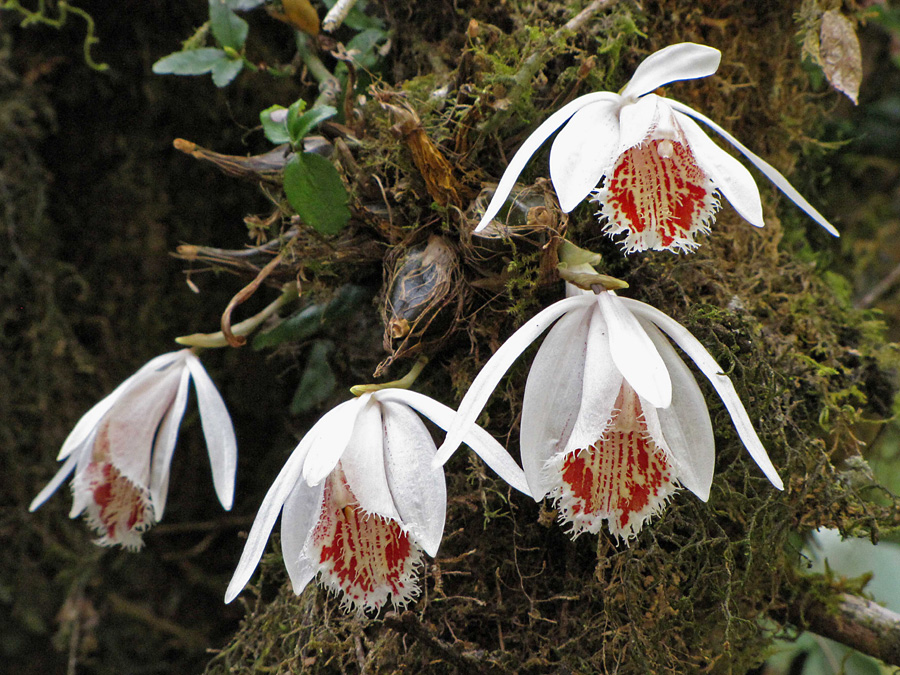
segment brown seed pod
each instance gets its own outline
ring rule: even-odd
[[[465,297],[465,290],[457,251],[444,236],[431,235],[425,243],[407,248],[399,245],[389,256],[385,265],[387,291],[382,306],[382,317],[385,325],[384,348],[391,353],[376,369],[376,377],[396,358],[418,353],[426,346],[435,345],[451,335],[460,321]]]

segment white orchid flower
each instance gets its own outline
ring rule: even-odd
[[[86,413],[78,422],[63,444],[57,460],[65,462],[56,475],[32,502],[29,508],[32,512],[45,502],[72,473],[73,505],[69,515],[73,518],[86,511],[87,522],[100,536],[96,543],[106,546],[119,545],[136,551],[143,545],[142,533],[162,517],[167,497],[171,463],[180,424],[186,408],[190,379],[196,388],[202,426],[210,458],[214,486],[219,499],[226,511],[232,507],[236,465],[237,447],[231,420],[222,398],[197,357],[186,349],[161,355],[151,360]]]
[[[281,542],[284,561],[295,593],[299,595],[318,572],[320,584],[342,596],[342,607],[360,612],[380,609],[390,595],[393,606],[403,607],[419,593],[416,572],[424,552],[433,557],[437,553],[443,532],[446,508],[446,492],[443,468],[431,465],[437,448],[418,412],[446,430],[456,412],[421,393],[390,387],[343,403],[326,413],[300,441],[265,497],[249,533],[244,551],[226,592],[225,603],[231,602],[248,582],[258,564],[276,520],[281,512]],[[459,439],[469,445],[508,483],[529,495],[524,474],[500,444],[475,424]]]
[[[722,54],[712,47],[682,42],[653,53],[639,65],[629,83],[618,93],[596,92],[577,98],[549,117],[528,138],[512,158],[475,232],[482,230],[499,212],[525,165],[546,139],[562,126],[550,152],[550,175],[563,212],[570,212],[604,180],[603,185],[594,192],[606,234],[627,236],[621,242],[626,253],[648,250],[690,251],[697,247],[696,233],[707,232],[719,207],[718,193],[722,194],[742,217],[758,228],[764,225],[759,190],[751,174],[741,163],[714,143],[694,120],[699,120],[726,139],[798,206],[835,237],[839,233],[774,167],[748,149],[715,122],[680,102],[650,92],[670,82],[706,77],[716,72]]]
[[[634,536],[648,519],[658,512],[680,484],[704,501],[708,500],[714,467],[714,437],[707,406],[695,378],[662,333],[666,334],[692,359],[720,395],[745,446],[770,481],[780,490],[784,487],[730,381],[699,341],[679,323],[645,303],[607,293],[579,294],[556,302],[526,323],[499,348],[472,383],[434,461],[439,465],[448,459],[477,418],[497,384],[518,356],[555,321],[535,358],[526,382],[521,422],[520,450],[527,484],[536,501],[549,495],[557,502],[561,520],[571,524],[574,536],[584,531],[597,532],[605,519],[611,532],[624,539]]]

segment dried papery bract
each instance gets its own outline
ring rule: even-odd
[[[457,252],[445,237],[431,234],[426,243],[407,248],[399,246],[394,249],[385,266],[385,286],[387,290],[382,305],[381,312],[385,327],[384,347],[391,355],[377,367],[376,377],[396,358],[419,353],[425,345],[435,345],[452,335],[461,321],[466,294]]]

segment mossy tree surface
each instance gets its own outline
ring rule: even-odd
[[[208,471],[196,419],[182,435],[166,522],[150,532],[142,554],[95,550],[83,525],[66,521],[67,499],[59,494],[33,517],[22,510],[50,474],[56,449],[79,414],[178,334],[213,329],[228,298],[254,275],[192,275],[204,292],[193,298],[166,252],[183,242],[238,249],[247,233],[240,217],[255,212],[254,244],[291,227],[257,193],[167,149],[176,135],[231,154],[265,151],[258,135],[239,138],[263,107],[318,95],[316,83],[299,75],[287,81],[246,74],[222,93],[197,79],[147,77],[145,69],[203,21],[203,8],[134,9],[128,26],[84,2],[98,20],[99,58],[119,63],[116,77],[74,72],[77,62],[29,81],[28,69],[55,59],[22,30],[11,31],[4,58],[12,102],[28,111],[29,125],[3,127],[4,140],[18,136],[22,149],[2,156],[6,190],[19,189],[15,208],[36,218],[15,233],[28,257],[5,249],[4,369],[9,391],[22,392],[4,413],[5,463],[16,489],[5,490],[3,526],[24,533],[2,559],[16,579],[8,583],[14,653],[26,662],[27,645],[50,637],[55,610],[68,601],[57,635],[57,666],[73,658],[85,672],[190,672],[204,668],[203,647],[219,647],[206,672],[496,672],[743,673],[760,662],[789,608],[802,604],[810,586],[797,582],[799,536],[820,525],[874,538],[900,525],[896,500],[872,484],[856,460],[875,421],[892,415],[896,358],[875,315],[853,309],[845,280],[827,269],[830,257],[809,252],[840,247],[772,188],[762,186],[766,227],[756,231],[726,206],[696,254],[650,253],[625,257],[601,232],[589,204],[564,217],[549,207],[550,222],[577,244],[604,254],[604,272],[629,281],[628,295],[662,309],[689,328],[729,373],[787,487],[778,493],[754,465],[712,389],[702,380],[716,433],[716,474],[708,504],[683,491],[627,546],[605,533],[570,539],[549,508],[514,493],[462,450],[448,464],[449,517],[439,556],[424,565],[421,598],[404,612],[384,611],[375,618],[343,614],[335,600],[311,584],[299,598],[290,593],[275,534],[258,578],[232,607],[218,604],[251,518],[293,443],[327,407],[344,399],[347,385],[370,379],[379,362],[382,325],[378,308],[364,302],[347,325],[333,326],[331,363],[340,385],[319,409],[291,419],[286,412],[308,351],[304,342],[265,361],[246,348],[208,359],[235,418],[241,453],[235,514],[217,514],[210,486],[192,478]],[[287,247],[273,281],[302,277],[309,297],[327,298],[348,282],[384,297],[382,262],[441,234],[458,257],[457,294],[421,341],[432,362],[415,386],[453,407],[481,365],[517,325],[562,294],[551,272],[555,240],[545,237],[487,250],[465,234],[475,225],[464,214],[484,183],[496,179],[525,136],[555,108],[588,91],[620,88],[644,56],[674,41],[697,41],[722,50],[722,65],[715,77],[671,85],[665,93],[711,116],[784,172],[826,215],[835,207],[821,135],[838,94],[815,88],[801,57],[793,2],[611,2],[571,33],[558,30],[589,2],[369,2],[367,11],[382,18],[393,36],[376,81],[345,120],[358,140],[336,158],[350,192],[354,217],[336,245],[304,231]],[[499,388],[481,420],[517,456],[518,418],[529,359],[524,358]],[[290,59],[291,34],[263,18],[251,19],[261,60]],[[443,154],[452,173],[440,191],[417,162],[418,141]],[[89,109],[72,82],[104,91],[110,110],[76,127],[68,113]],[[534,158],[521,181],[531,184],[546,176],[546,149]],[[410,113],[426,138],[397,130]],[[387,372],[398,377],[411,362],[400,358]],[[94,175],[89,195],[75,176]],[[41,298],[19,311],[15,297]],[[116,170],[97,173],[113,157]]]

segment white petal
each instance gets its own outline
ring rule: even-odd
[[[611,355],[616,366],[630,385],[638,395],[646,399],[656,407],[665,408],[669,406],[672,400],[671,381],[666,367],[655,346],[635,317],[621,299],[611,292],[597,294],[597,301],[605,319],[609,333]]]
[[[353,433],[358,414],[368,402],[371,394],[365,394],[357,398],[340,404],[323,416],[310,431],[308,435],[314,435],[316,449],[307,456],[303,468],[303,479],[310,485],[318,485],[334,469],[345,450]]]
[[[383,402],[382,407],[384,430],[384,456],[387,478],[401,522],[427,554],[434,557],[437,553],[443,533],[446,513],[446,491],[444,473],[442,467],[433,467],[431,463],[436,451],[433,439],[419,416],[407,405],[394,402]]]
[[[95,428],[102,418],[114,404],[132,385],[136,380],[140,380],[160,369],[167,367],[177,360],[183,357],[184,350],[179,350],[154,357],[139,370],[124,381],[107,396],[90,409],[79,421],[65,440],[57,457],[58,462],[66,458]]]
[[[59,487],[69,476],[75,468],[79,458],[79,453],[70,454],[70,455],[62,466],[51,480],[38,494],[32,501],[29,506],[29,511],[33,512],[43,504]]]
[[[575,99],[545,120],[525,141],[515,154],[507,167],[485,212],[474,231],[479,232],[493,219],[500,210],[510,193],[518,177],[531,157],[547,139],[551,135],[571,117],[575,112],[592,103],[605,100],[619,100],[618,95],[608,92],[596,92]]]
[[[196,356],[188,351],[187,362],[196,389],[201,421],[211,465],[214,486],[220,502],[227,511],[232,508],[237,458],[237,446],[232,421],[222,398],[211,379]]]
[[[687,329],[670,317],[648,305],[632,299],[620,298],[635,314],[652,322],[670,337],[696,364],[713,385],[726,407],[741,439],[750,454],[775,487],[783,490],[783,483],[760,441],[731,381],[704,347]]]
[[[511,486],[527,495],[531,496],[523,471],[502,445],[480,426],[474,425],[463,441],[496,473]],[[417,392],[399,389],[387,389],[374,394],[380,401],[394,401],[408,405],[428,418],[442,429],[446,430],[453,421],[456,411],[437,401]]]
[[[673,108],[704,123],[718,133],[741,152],[752,163],[790,199],[800,208],[830,233],[836,237],[840,235],[834,226],[826,219],[800,194],[778,170],[760,157],[755,154],[720,126],[702,114],[683,104],[676,101],[670,101]]]
[[[565,125],[552,144],[549,161],[551,179],[557,194],[562,211],[567,213],[573,210],[597,185],[610,166],[615,156],[618,138],[618,103],[613,100],[603,100],[586,106],[577,111]]]
[[[306,544],[318,521],[321,511],[325,482],[311,488],[303,481],[298,480],[284,504],[281,526],[281,542],[283,559],[291,581],[293,592],[298,596],[317,573],[318,561],[311,560],[305,552]]]
[[[520,449],[524,471],[532,496],[539,502],[551,488],[545,481],[544,470],[547,460],[565,448],[577,418],[581,403],[589,328],[594,307],[588,306],[570,312],[559,319],[547,334],[531,365],[525,387],[522,409],[520,433]]]
[[[399,518],[390,490],[385,471],[384,432],[381,407],[376,399],[370,398],[368,404],[361,410],[356,419],[353,434],[341,458],[340,463],[351,491],[356,497],[361,508],[368,513],[373,513],[395,520]]]
[[[152,506],[154,511],[154,518],[157,522],[162,519],[166,502],[169,482],[169,471],[176,443],[180,425],[186,408],[189,384],[191,375],[189,369],[185,367],[182,371],[177,393],[158,431],[154,445],[149,486]]]
[[[584,379],[580,407],[573,431],[565,446],[559,449],[568,453],[585,448],[596,443],[612,418],[612,413],[624,379],[612,357],[610,348],[609,329],[604,316],[598,305],[591,308],[590,324],[587,339],[587,350],[584,363]]]
[[[620,130],[614,163],[622,153],[631,148],[642,144],[648,137],[652,128],[658,123],[660,97],[651,94],[639,99],[634,103],[622,106],[619,115],[619,126]]]
[[[703,45],[692,43],[679,43],[664,48],[648,56],[636,69],[630,81],[621,92],[622,97],[639,97],[671,82],[706,77],[715,73],[719,65],[721,57],[719,50]]]
[[[656,410],[662,436],[675,464],[676,474],[681,484],[702,500],[707,502],[714,471],[715,459],[715,440],[706,402],[693,375],[668,341],[653,324],[647,321],[641,321],[667,366],[672,381],[673,391],[672,404],[669,408]]]
[[[559,301],[541,311],[509,337],[485,365],[474,380],[459,406],[456,417],[448,430],[447,436],[438,451],[435,462],[442,465],[446,462],[469,432],[500,380],[512,364],[525,349],[560,316],[579,307],[587,306],[595,302],[589,295],[566,298]]]
[[[302,439],[290,456],[264,498],[250,531],[238,565],[226,591],[225,602],[230,603],[240,592],[249,580],[256,568],[265,548],[271,531],[286,501],[299,481],[304,463],[314,443],[319,437],[315,428],[324,421],[324,416]],[[337,408],[329,412],[335,412]]]
[[[738,160],[714,143],[700,127],[690,118],[682,113],[675,111],[676,119],[700,168],[712,179],[715,185],[743,218],[756,227],[764,226],[762,207],[758,188],[751,174]]]

